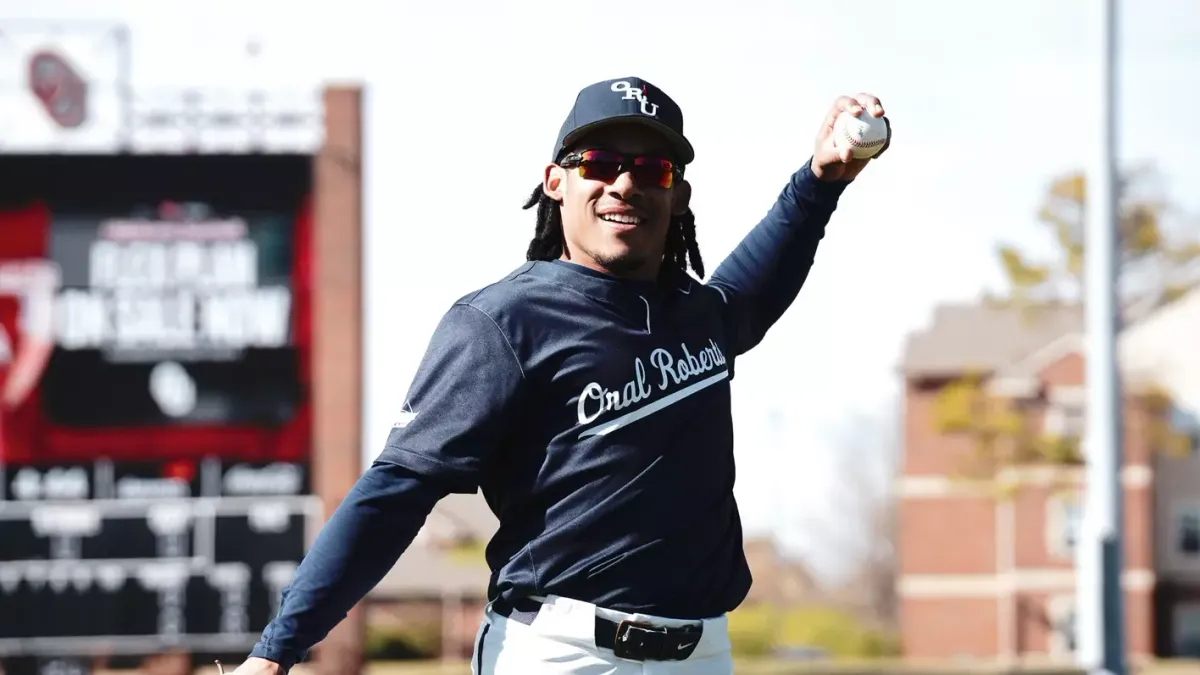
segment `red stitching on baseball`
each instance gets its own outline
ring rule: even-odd
[[[868,142],[860,142],[850,136],[848,129],[844,128],[842,134],[848,143],[853,146],[864,148],[869,148],[878,145],[882,145],[885,139],[879,139]]]

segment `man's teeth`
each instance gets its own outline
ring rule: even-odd
[[[633,225],[640,224],[641,220],[639,217],[619,214],[606,214],[599,216],[604,220],[611,222],[623,224],[631,224]]]

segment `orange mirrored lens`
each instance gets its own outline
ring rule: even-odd
[[[662,188],[669,188],[673,186],[674,176],[673,162],[662,158],[641,156],[637,157],[626,157],[619,154],[601,150],[592,150],[581,153],[579,170],[582,178],[611,183],[623,172],[630,172],[635,182],[644,185],[652,185]]]

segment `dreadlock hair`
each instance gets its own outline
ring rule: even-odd
[[[529,243],[526,256],[528,261],[542,260],[546,261],[559,259],[563,255],[564,243],[561,214],[558,202],[546,195],[539,183],[524,205],[523,209],[536,208],[536,224],[534,236]],[[686,274],[689,267],[699,278],[704,279],[704,267],[697,241],[694,215],[690,208],[684,215],[671,217],[663,260],[663,270],[669,269],[666,265],[673,265]]]

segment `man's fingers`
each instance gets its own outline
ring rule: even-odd
[[[857,115],[862,108],[856,99],[850,96],[840,96],[835,101],[828,113],[824,123],[825,128],[832,129],[838,116],[844,112],[849,112],[852,114]]]
[[[838,116],[844,112],[858,116],[864,111],[875,117],[884,116],[885,110],[880,100],[875,96],[865,93],[861,93],[854,96],[841,95],[835,100],[826,117],[823,124],[823,129],[832,129]]]
[[[853,159],[850,148],[840,148],[830,143],[815,153],[814,161],[823,166],[830,165],[836,163],[849,164]]]
[[[835,102],[831,114],[835,119],[841,112],[848,112],[856,116],[862,110],[862,106],[855,97],[847,96],[840,96]]]
[[[881,102],[877,97],[866,93],[859,93],[853,98],[857,103],[872,116],[877,117],[883,116],[885,111]]]

